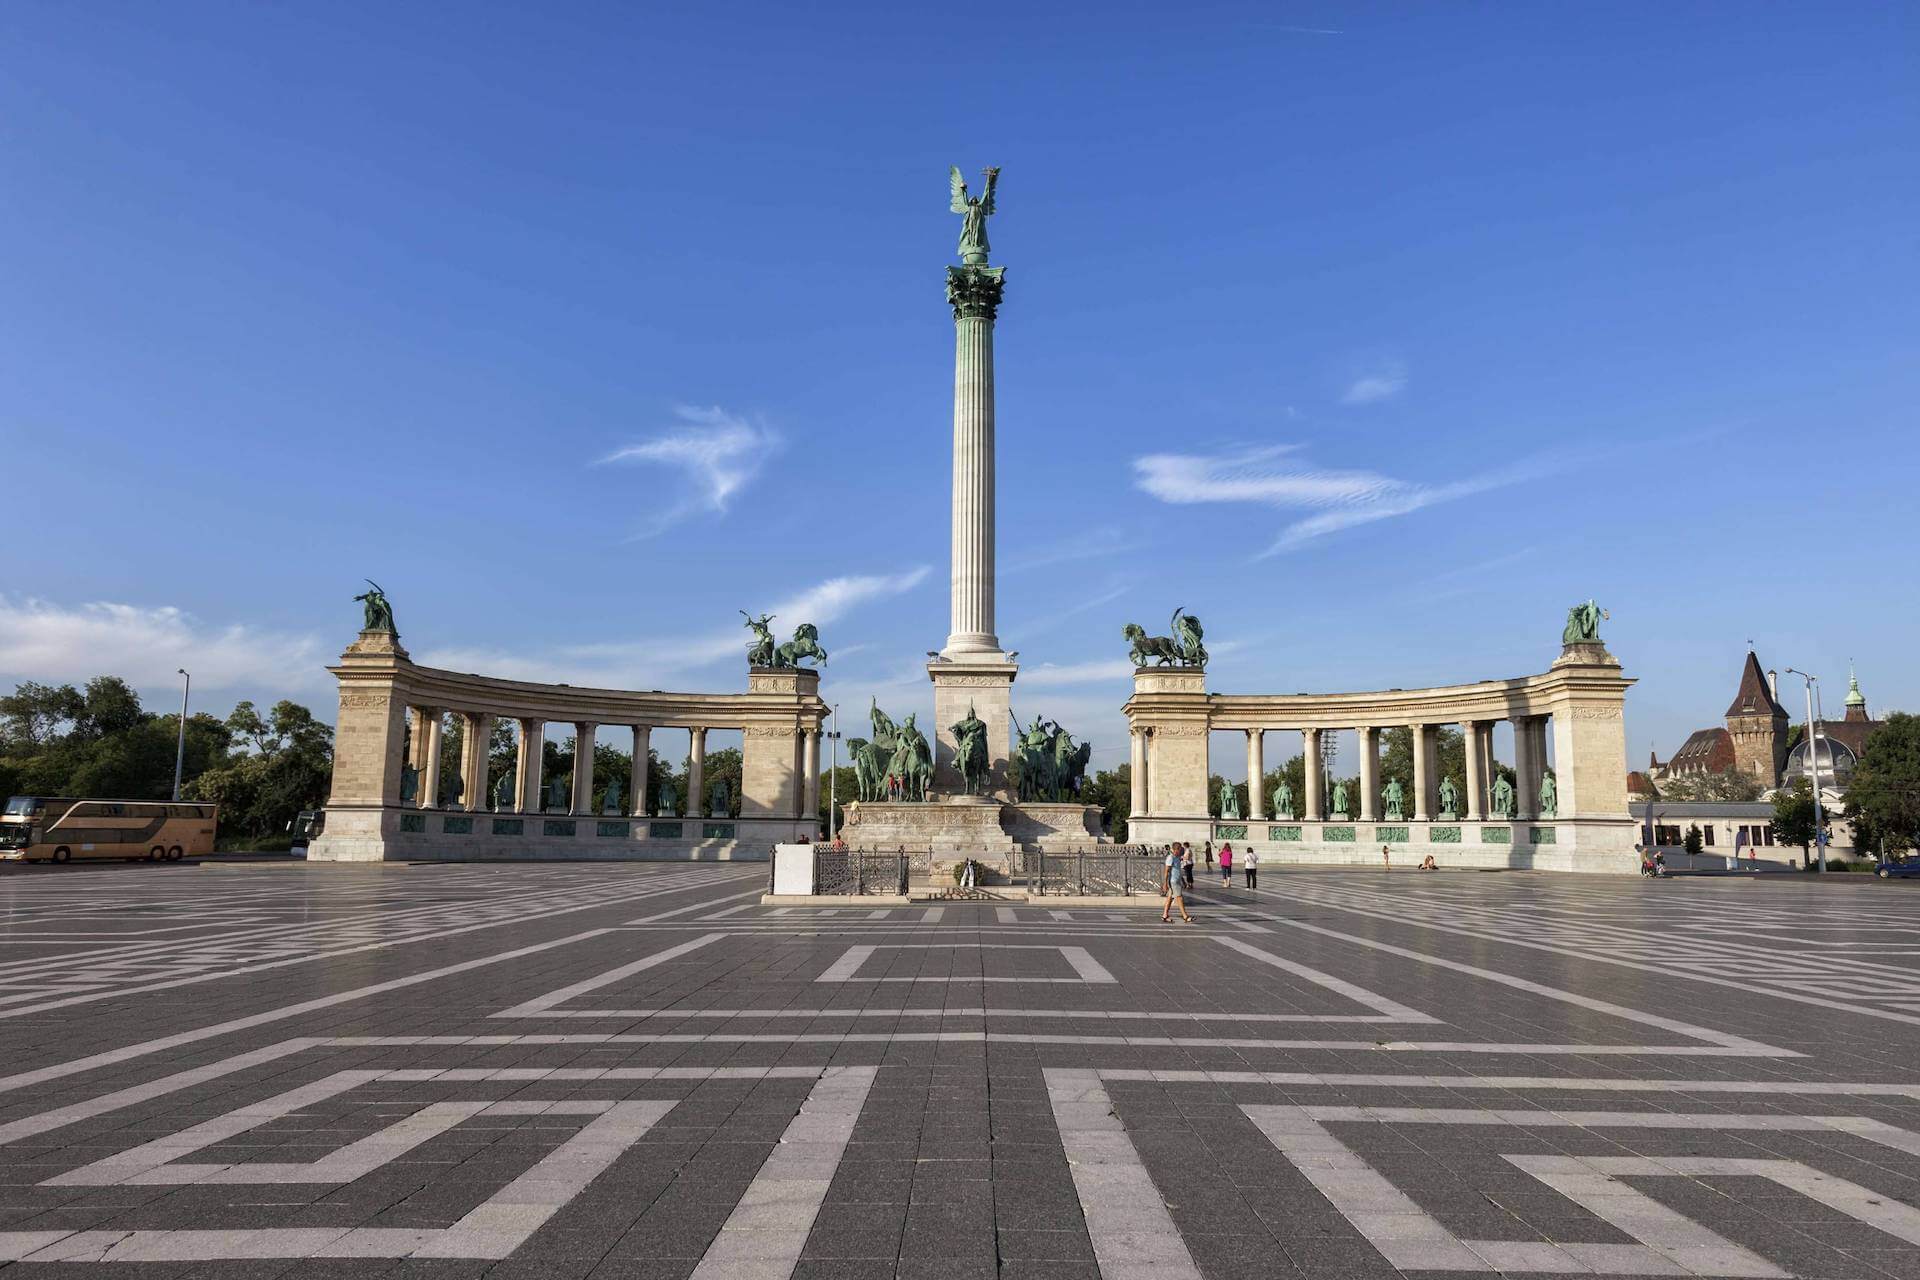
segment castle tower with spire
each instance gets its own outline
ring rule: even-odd
[[[1734,751],[1734,767],[1757,778],[1763,786],[1770,788],[1778,785],[1787,754],[1787,737],[1790,717],[1780,703],[1754,652],[1750,650],[1743,668],[1740,684],[1726,714],[1725,724]]]

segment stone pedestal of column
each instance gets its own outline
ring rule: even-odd
[[[934,749],[934,791],[944,795],[956,795],[963,787],[957,764],[957,745],[952,726],[965,719],[969,709],[985,724],[991,775],[991,795],[1010,801],[1008,771],[1011,741],[1010,718],[1011,687],[1019,667],[999,653],[937,658],[927,665],[935,696],[933,723],[928,734]]]

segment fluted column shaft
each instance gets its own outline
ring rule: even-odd
[[[703,793],[704,783],[704,760],[706,740],[706,731],[704,727],[690,729],[689,767],[687,784],[689,792],[682,810],[689,817],[703,816],[706,812],[706,801]]]
[[[820,756],[820,732],[817,727],[806,729],[804,733],[804,782],[801,818],[803,822],[816,822],[819,808]],[[726,815],[713,815],[719,818]]]
[[[636,724],[632,729],[632,755],[630,781],[629,813],[635,818],[647,816],[646,793],[648,783],[650,742],[650,726]]]
[[[440,801],[440,780],[443,752],[443,713],[437,708],[427,708],[422,711],[427,720],[424,727],[426,740],[425,761],[420,779],[420,803],[423,808],[438,808]]]
[[[576,722],[570,810],[575,816],[592,814],[592,795],[595,743],[598,725],[591,722]]]
[[[1487,810],[1487,782],[1484,770],[1485,754],[1485,738],[1489,728],[1484,722],[1470,721],[1462,725],[1466,738],[1464,754],[1466,773],[1465,817],[1471,821],[1483,821]]]
[[[951,589],[951,630],[945,647],[950,651],[994,652],[1000,650],[995,628],[995,404],[993,344],[994,322],[992,314],[961,314],[957,316],[954,403]]]
[[[1379,813],[1379,753],[1378,730],[1371,727],[1361,727],[1355,730],[1359,755],[1359,775],[1360,799],[1358,816],[1361,821],[1377,821]]]
[[[462,808],[471,812],[484,811],[487,807],[487,778],[489,759],[489,743],[495,717],[481,713],[466,713],[462,776],[463,787]]]
[[[1146,764],[1146,742],[1144,730],[1134,727],[1130,732],[1130,817],[1146,816],[1147,811]]]
[[[541,809],[541,791],[543,779],[545,723],[537,719],[520,719],[519,724],[519,745],[516,769],[516,789],[518,796],[518,807],[521,812],[536,813]]]
[[[1263,731],[1251,728],[1247,731],[1248,791],[1248,810],[1246,815],[1249,821],[1262,821],[1266,817],[1264,788]]]
[[[1539,765],[1536,758],[1537,738],[1535,717],[1524,716],[1513,719],[1516,780],[1516,817],[1529,820],[1537,815],[1537,804]]]
[[[1325,814],[1323,798],[1323,771],[1320,755],[1320,730],[1316,728],[1302,729],[1302,741],[1304,788],[1302,819],[1316,821],[1324,818]]]
[[[1413,783],[1412,816],[1415,821],[1428,821],[1434,812],[1432,793],[1433,783],[1430,757],[1433,743],[1433,727],[1423,724],[1412,725]]]

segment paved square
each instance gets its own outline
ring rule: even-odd
[[[1195,927],[1160,923],[1157,902],[1126,910],[988,904],[762,909],[763,866],[557,865],[26,869],[0,874],[0,1264],[12,1274],[214,1277],[311,1276],[830,1278],[1391,1276],[1405,1274],[1920,1278],[1920,991],[1912,977],[1920,903],[1904,883],[1788,880],[1603,881],[1520,874],[1265,871],[1260,894],[1201,886]]]

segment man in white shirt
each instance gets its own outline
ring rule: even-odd
[[[1178,904],[1183,922],[1192,923],[1192,917],[1188,914],[1184,901],[1184,869],[1183,847],[1177,842],[1169,850],[1163,865],[1163,895],[1167,898],[1163,911],[1163,922],[1170,922],[1173,906]]]

